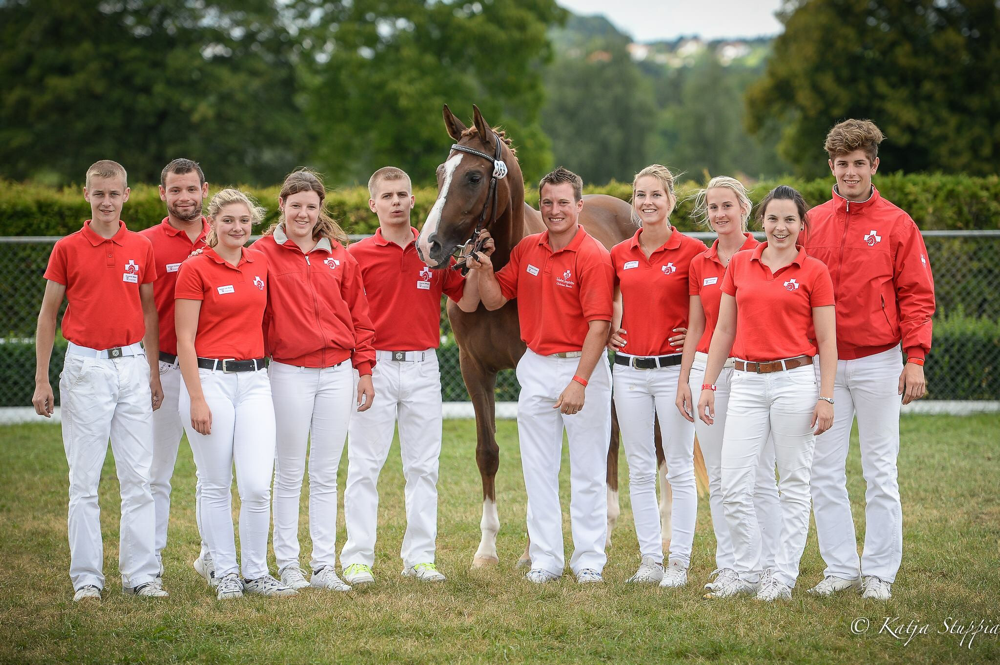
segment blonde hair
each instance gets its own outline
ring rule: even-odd
[[[260,206],[248,195],[234,188],[227,188],[220,191],[212,197],[207,210],[207,216],[213,222],[206,237],[206,244],[210,247],[215,247],[218,243],[218,237],[215,230],[214,222],[221,209],[232,204],[242,204],[246,206],[250,214],[252,224],[256,224],[261,222],[266,212],[264,208]]]
[[[409,177],[407,173],[401,169],[391,166],[386,166],[375,171],[369,180],[368,187],[370,198],[374,199],[376,196],[376,189],[378,184],[383,181],[407,180],[407,190],[412,192],[412,185]]]
[[[674,190],[674,176],[667,167],[659,164],[651,164],[641,170],[635,175],[632,186],[632,198],[629,203],[633,206],[633,221],[637,220],[634,210],[634,203],[636,187],[638,180],[644,177],[655,177],[661,184],[671,200],[671,205],[667,212],[668,217],[673,211],[677,203],[677,199]]]
[[[116,162],[111,160],[99,160],[90,166],[86,172],[85,181],[86,187],[90,189],[91,177],[108,178],[120,178],[124,188],[127,188],[127,173],[123,166]]]
[[[878,145],[884,140],[884,136],[877,126],[869,120],[848,119],[834,126],[827,135],[824,146],[831,160],[838,156],[848,154],[859,149],[864,151],[870,162],[874,162],[877,157]]]
[[[330,215],[325,205],[326,189],[319,175],[307,169],[300,169],[289,174],[286,178],[279,193],[279,200],[286,202],[289,196],[299,193],[313,191],[319,196],[320,206],[318,220],[313,230],[313,240],[324,238],[338,242],[345,247],[348,243],[348,236]],[[283,226],[285,222],[285,214],[282,208],[278,221],[266,230],[264,235],[271,235],[278,226]]]
[[[705,188],[698,190],[695,199],[692,215],[698,223],[712,230],[707,208],[707,194],[709,190],[719,188],[730,189],[735,195],[740,207],[740,214],[741,228],[744,233],[748,231],[748,221],[751,215],[752,204],[745,187],[739,180],[728,176],[716,176],[709,181]]]

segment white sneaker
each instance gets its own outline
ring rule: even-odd
[[[828,597],[845,590],[852,589],[860,591],[861,587],[861,578],[849,579],[845,579],[833,576],[826,576],[822,581],[806,592],[810,594],[823,597]]]
[[[297,590],[283,584],[273,577],[268,574],[261,577],[253,579],[244,579],[243,584],[245,593],[254,595],[279,597],[297,595]]]
[[[741,595],[756,595],[758,588],[758,584],[745,581],[738,576],[717,580],[712,591],[704,595],[704,598],[709,599],[732,598]]]
[[[651,557],[642,557],[640,565],[636,573],[630,578],[626,580],[626,583],[641,584],[657,584],[662,580],[664,573],[662,563],[656,561]]]
[[[437,570],[434,563],[420,563],[406,568],[402,571],[402,575],[408,577],[415,577],[419,580],[426,582],[442,582],[446,580],[445,576]]]
[[[370,566],[364,564],[356,563],[348,566],[342,573],[345,581],[351,585],[357,585],[372,584],[375,580]]]
[[[94,585],[86,585],[75,591],[73,602],[79,602],[87,600],[94,600],[101,601],[101,589]]]
[[[761,579],[756,597],[757,600],[772,602],[776,600],[791,600],[791,588],[773,577],[773,570],[767,569],[764,573]]]
[[[722,569],[715,569],[710,575],[710,581],[704,585],[704,589],[711,591],[719,584],[723,583],[726,579],[732,579],[738,577],[736,571],[730,568],[726,568]]]
[[[670,559],[659,583],[660,588],[678,588],[687,585],[687,570],[678,560]]]
[[[310,586],[310,582],[306,580],[300,568],[297,564],[291,564],[283,569],[280,574],[282,584],[296,590]]]
[[[216,581],[217,595],[217,600],[223,600],[234,599],[243,597],[243,584],[236,573],[230,573]]]
[[[580,584],[599,584],[604,582],[602,574],[595,569],[585,568],[576,573],[576,581]]]
[[[325,566],[313,572],[310,586],[316,588],[344,592],[350,591],[352,587],[341,580],[336,574],[333,566]]]
[[[215,576],[215,567],[210,553],[206,552],[204,556],[200,556],[194,560],[193,565],[194,569],[206,580],[210,587],[214,588],[218,586],[219,581]]]
[[[123,590],[126,594],[138,597],[168,597],[169,594],[155,580],[147,583],[139,585],[135,587],[124,587]]]
[[[559,579],[560,576],[543,569],[537,568],[539,569],[532,569],[525,575],[525,579],[536,584],[542,584]]]
[[[891,597],[891,584],[880,579],[874,576],[864,576],[862,583],[862,598],[883,601],[888,601]]]

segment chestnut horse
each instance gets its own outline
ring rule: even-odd
[[[421,230],[417,247],[421,259],[432,268],[446,268],[453,253],[468,242],[478,228],[487,228],[496,245],[491,260],[497,271],[506,264],[515,245],[526,235],[545,231],[539,212],[525,203],[523,176],[513,150],[503,131],[495,131],[484,119],[478,108],[474,106],[474,127],[468,128],[444,105],[443,118],[448,133],[458,146],[437,170],[438,197]],[[499,563],[495,540],[500,526],[496,503],[495,477],[499,466],[499,448],[495,436],[495,384],[498,371],[515,367],[526,348],[520,337],[516,302],[510,301],[497,311],[487,311],[482,304],[474,313],[463,313],[454,302],[448,302],[448,314],[460,351],[461,371],[476,414],[477,438],[476,460],[481,474],[483,491],[482,538],[472,564],[475,568]],[[586,230],[608,249],[635,234],[637,227],[632,218],[630,205],[619,199],[602,195],[587,195],[579,220]],[[608,497],[608,545],[618,514],[618,467],[619,433],[614,410],[607,473]],[[666,480],[660,433],[656,427],[656,450],[661,482],[661,522],[665,544],[670,534],[670,490]],[[529,564],[526,549],[518,565]],[[493,161],[503,161],[502,167],[495,167]],[[499,175],[491,184],[491,177]]]

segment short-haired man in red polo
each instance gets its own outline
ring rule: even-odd
[[[70,574],[75,590],[74,601],[99,600],[104,585],[103,558],[98,487],[110,437],[121,494],[121,515],[119,565],[124,592],[139,596],[167,596],[156,580],[159,568],[154,553],[154,505],[149,482],[152,453],[152,414],[162,399],[157,361],[158,333],[153,284],[156,274],[150,241],[127,229],[119,216],[129,194],[125,169],[116,162],[102,159],[87,169],[84,197],[91,204],[92,216],[80,230],[56,242],[45,275],[47,281],[36,332],[36,386],[32,402],[37,413],[50,418],[54,410],[54,396],[49,380],[49,365],[56,329],[58,311],[65,296],[69,303],[62,321],[62,333],[69,342],[60,381],[62,431],[70,479],[68,529],[71,558]]]
[[[611,374],[605,351],[613,310],[613,271],[609,252],[577,223],[583,207],[581,178],[562,167],[543,177],[539,185],[541,214],[547,231],[523,238],[513,250],[508,264],[495,274],[489,257],[477,253],[469,268],[476,270],[481,300],[488,310],[495,310],[516,297],[522,338],[528,347],[515,370],[521,387],[518,405],[518,429],[528,504],[527,518],[531,567],[526,579],[537,584],[560,578],[564,568],[561,508],[557,489],[564,427],[569,436],[571,473],[571,523],[575,550],[569,564],[579,583],[603,582],[607,525],[606,463],[611,424]]]
[[[831,200],[809,211],[810,227],[805,244],[807,252],[827,264],[833,280],[837,323],[838,364],[834,392],[836,407],[833,427],[817,439],[812,474],[812,497],[820,551],[827,565],[824,579],[810,591],[824,597],[849,588],[862,588],[864,598],[888,600],[902,557],[902,510],[897,478],[900,406],[925,395],[923,364],[931,345],[935,301],[933,277],[921,233],[908,214],[882,197],[871,181],[879,165],[877,149],[884,136],[873,122],[850,119],[831,128],[825,143],[830,168],[836,179]],[[853,519],[846,484],[846,461],[855,414],[858,422],[862,468],[866,483],[866,533],[863,553],[859,561]]]
[[[179,408],[181,376],[177,356],[177,340],[174,322],[175,301],[174,292],[181,263],[194,251],[206,247],[205,238],[210,226],[202,214],[202,204],[208,193],[208,185],[201,167],[192,160],[179,158],[173,160],[162,169],[159,193],[167,208],[167,215],[160,224],[139,232],[152,243],[156,270],[156,279],[153,286],[159,321],[159,371],[164,395],[162,405],[153,414],[153,453],[150,482],[155,508],[156,539],[155,552],[159,566],[160,581],[164,570],[161,551],[166,547],[171,495],[171,482],[183,429]],[[194,568],[214,586],[214,565],[207,545],[202,537],[200,554],[194,563]],[[201,481],[196,485],[196,522],[202,534],[200,505]]]

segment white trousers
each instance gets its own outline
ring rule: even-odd
[[[376,351],[377,362],[372,374],[375,397],[371,408],[364,412],[352,414],[349,425],[348,474],[344,500],[347,541],[341,553],[341,565],[345,568],[353,564],[373,565],[377,530],[378,496],[377,483],[379,474],[388,456],[396,423],[399,427],[400,450],[405,481],[404,497],[407,522],[400,553],[405,567],[434,562],[437,525],[437,482],[442,433],[442,402],[439,366],[435,350],[423,351],[424,359],[419,361],[395,361],[387,351]]]
[[[818,397],[817,366],[808,365],[790,370],[765,374],[734,371],[723,441],[721,484],[724,510],[734,549],[734,568],[745,581],[758,582],[762,570],[762,536],[753,500],[761,453],[769,437],[773,438],[780,496],[781,522],[780,545],[773,570],[775,579],[791,587],[795,585],[799,563],[808,533],[810,508],[810,477],[815,439],[810,423]]]
[[[584,569],[602,571],[607,559],[605,549],[607,530],[607,462],[611,425],[611,374],[605,352],[601,357],[586,387],[584,407],[575,415],[564,415],[552,406],[571,381],[580,359],[540,356],[528,348],[517,365],[516,372],[520,387],[517,417],[521,458],[527,497],[527,525],[530,542],[529,553],[532,566],[560,576],[564,568],[564,553],[561,506],[559,496],[559,478],[564,428],[569,441],[571,492],[570,515],[574,550],[569,567],[575,574]]]
[[[725,515],[721,490],[723,438],[730,395],[732,377],[735,371],[732,367],[722,370],[716,382],[717,388],[715,396],[715,424],[710,426],[696,417],[695,426],[699,444],[705,460],[709,481],[710,505],[713,527],[716,539],[716,568],[721,569],[733,569],[735,560],[734,549]],[[756,476],[753,498],[753,504],[761,534],[761,568],[766,569],[775,567],[776,555],[780,542],[781,516],[777,486],[775,478],[775,453],[773,440],[769,437],[761,451]],[[689,374],[689,384],[693,400],[697,401],[704,383],[705,363],[696,359]]]
[[[180,410],[202,484],[201,505],[203,536],[207,541],[215,564],[217,578],[240,571],[236,556],[231,487],[235,461],[237,487],[241,502],[239,520],[242,572],[244,579],[255,579],[268,574],[266,558],[270,516],[270,494],[275,448],[275,419],[268,377],[265,370],[225,373],[220,370],[199,369],[202,390],[212,414],[211,434],[201,435],[191,427],[191,401],[186,387],[180,395]]]
[[[298,539],[300,497],[306,464],[306,447],[309,440],[309,527],[312,544],[311,570],[315,571],[326,566],[335,566],[338,500],[337,489],[337,474],[345,443],[354,400],[354,382],[349,360],[328,368],[299,367],[271,361],[269,371],[277,434],[273,507],[273,546],[279,572],[291,564],[298,565],[300,549]]]
[[[179,408],[179,397],[181,390],[181,373],[176,362],[172,364],[160,361],[159,365],[163,399],[161,406],[152,414],[153,450],[150,477],[150,485],[155,507],[155,554],[162,573],[162,551],[166,547],[171,497],[171,482],[176,462],[180,441],[183,435],[183,425]],[[201,483],[196,477],[195,513],[199,536],[202,532],[200,507]],[[201,536],[201,556],[208,552],[207,542]]]
[[[693,462],[694,425],[682,417],[675,405],[680,366],[649,369],[636,369],[629,366],[615,365],[613,369],[613,394],[629,469],[629,491],[641,556],[652,556],[658,563],[663,561],[660,515],[656,494],[657,461],[655,452],[654,419],[658,415],[666,464],[666,476],[672,490],[670,552],[670,559],[677,559],[686,569],[689,565],[697,515],[697,492]]]
[[[898,484],[899,421],[901,398],[898,392],[898,379],[903,367],[901,351],[897,348],[863,358],[838,361],[834,392],[836,406],[833,427],[818,438],[812,472],[812,495],[820,552],[827,566],[825,574],[847,579],[871,575],[890,583],[894,582],[902,557],[902,510]],[[858,422],[862,468],[866,483],[865,538],[863,554],[859,562],[855,530],[846,483],[846,467],[851,431],[856,414]]]
[[[103,555],[98,488],[110,438],[121,495],[119,569],[124,587],[135,587],[152,581],[159,571],[154,552],[154,507],[149,480],[152,449],[150,375],[146,357],[142,355],[103,359],[67,354],[60,380],[63,443],[69,469],[68,535],[71,555],[70,576],[75,590],[88,585],[104,588]]]

